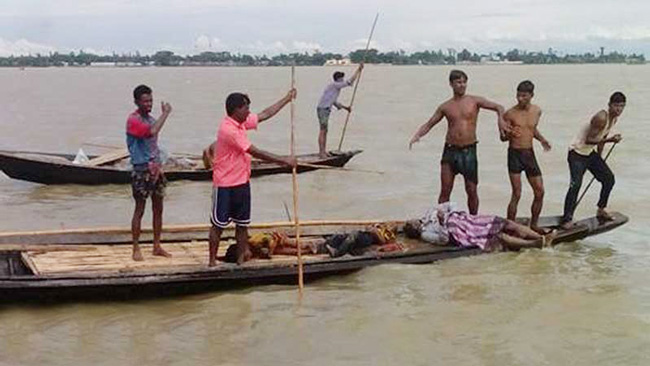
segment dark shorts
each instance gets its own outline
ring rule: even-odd
[[[210,218],[212,225],[222,228],[233,222],[238,226],[248,226],[250,223],[251,201],[250,183],[232,187],[214,187],[213,190],[211,217]]]
[[[476,147],[477,143],[464,146],[458,146],[449,144],[445,144],[441,161],[441,164],[448,164],[451,168],[454,175],[460,174],[468,181],[478,184],[478,169],[477,152]]]
[[[533,149],[520,149],[508,148],[508,171],[512,174],[519,174],[523,171],[525,171],[528,177],[536,177],[542,174],[536,159]]]
[[[136,200],[141,199],[146,199],[153,196],[164,197],[166,184],[167,182],[165,176],[161,173],[158,177],[158,179],[154,179],[149,170],[134,170],[131,174],[131,178],[132,192],[133,196]]]
[[[317,108],[317,115],[321,131],[322,130],[328,130],[328,122],[331,111],[331,108]]]

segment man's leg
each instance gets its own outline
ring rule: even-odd
[[[543,206],[544,192],[543,180],[541,175],[532,177],[527,174],[527,178],[530,185],[533,191],[534,198],[531,207],[531,216],[530,227],[537,232],[541,232],[541,230],[538,226],[539,217]]]
[[[612,220],[614,218],[605,210],[607,206],[609,197],[615,183],[615,178],[613,173],[601,156],[596,153],[593,153],[589,161],[587,168],[593,175],[602,185],[599,200],[597,204],[598,209],[597,212],[597,217],[608,220]]]
[[[455,176],[450,165],[446,163],[441,163],[441,185],[438,203],[442,203],[449,202],[454,183]]]
[[[322,158],[326,158],[327,156],[326,144],[327,138],[327,129],[325,129],[321,128],[319,134],[318,142],[319,146],[319,157]]]
[[[209,237],[209,266],[212,267],[216,265],[217,260],[217,256],[220,240],[221,235],[223,230],[212,223],[210,230]]]
[[[515,236],[524,239],[541,239],[542,235],[527,226],[523,225],[511,220],[507,220],[503,230],[511,233]]]
[[[237,256],[237,264],[240,265],[249,260],[253,256],[249,248],[248,241],[248,231],[246,226],[237,225],[236,228]]]
[[[507,208],[507,220],[516,220],[517,208],[518,204],[521,197],[521,173],[509,173],[509,177],[511,185],[511,198],[509,204]]]
[[[132,219],[131,227],[133,244],[133,251],[132,256],[133,260],[138,261],[143,261],[143,257],[140,249],[139,242],[139,238],[141,230],[141,221],[144,213],[146,202],[146,198],[139,197],[135,199],[135,207]]]
[[[467,196],[467,201],[469,213],[473,215],[478,215],[479,201],[477,189],[477,184],[466,178],[464,179],[465,185],[465,189]]]
[[[583,157],[571,150],[568,155],[568,162],[570,173],[570,184],[565,198],[563,218],[562,219],[563,227],[567,228],[571,226],[579,192],[581,187],[584,174],[587,168],[587,157]]]
[[[160,242],[162,227],[163,203],[164,196],[153,194],[152,197],[153,224],[153,255],[161,256],[166,257],[171,257],[171,254],[166,251],[161,247]]]

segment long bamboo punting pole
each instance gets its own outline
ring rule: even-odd
[[[300,226],[298,212],[298,195],[297,172],[297,168],[295,165],[292,170],[293,200],[293,213],[295,229],[295,238],[297,245],[298,276],[299,292],[302,294],[304,284],[303,277],[303,265],[300,241]],[[295,157],[295,111],[295,105],[294,100],[292,97],[290,107],[291,133],[290,156]],[[292,65],[291,70],[291,89],[295,89],[295,65]]]
[[[370,34],[368,38],[366,47],[363,59],[363,62],[365,62],[369,49],[370,44],[375,28],[379,15],[379,13],[377,13],[372,26]],[[338,150],[341,150],[345,134],[351,113],[351,110],[347,113],[341,137],[338,147]],[[356,80],[350,104],[350,110],[352,106],[353,106],[358,86],[360,82],[362,74],[362,70],[361,70],[357,79]]]

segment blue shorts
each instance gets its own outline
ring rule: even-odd
[[[211,220],[211,224],[220,228],[224,228],[232,222],[239,226],[247,227],[250,223],[251,201],[250,184],[246,183],[242,185],[231,187],[213,187]]]

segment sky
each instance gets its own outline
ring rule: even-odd
[[[0,56],[57,52],[132,53],[150,54],[160,50],[169,50],[181,55],[196,54],[205,51],[227,51],[258,55],[315,51],[344,53],[364,47],[375,15],[379,11],[379,20],[371,45],[383,52],[397,50],[409,52],[428,50],[467,49],[482,53],[507,51],[513,48],[531,51],[546,51],[550,48],[560,53],[598,52],[601,45],[607,51],[650,54],[650,23],[645,19],[650,13],[650,0],[401,0],[325,0],[110,0],[0,0]]]

